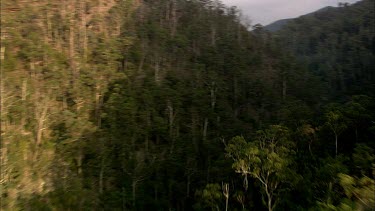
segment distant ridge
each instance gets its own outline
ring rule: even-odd
[[[266,28],[266,30],[271,32],[275,32],[281,29],[281,28],[292,20],[294,19],[292,18],[290,19],[282,19],[274,22],[264,27],[265,30]]]
[[[330,6],[327,6],[311,13],[306,14],[298,17],[297,18],[293,18],[285,19],[278,20],[268,25],[264,26],[264,29],[268,30],[266,31],[274,32],[278,31],[284,26],[290,22],[300,17],[305,16],[311,15],[317,13],[324,12],[335,7]]]

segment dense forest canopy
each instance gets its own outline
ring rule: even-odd
[[[364,0],[352,5],[342,5],[290,21],[277,32],[271,34],[259,26],[250,32],[242,22],[240,11],[234,7],[228,8],[217,0],[68,0],[64,1],[52,0],[1,0],[1,177],[1,210],[371,210],[375,205],[375,171],[374,140],[375,135],[374,64],[374,0]]]

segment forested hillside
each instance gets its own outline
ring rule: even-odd
[[[349,35],[366,39],[344,47],[346,42],[327,41],[318,45],[337,45],[326,58],[332,67],[342,67],[342,74],[354,70],[361,74],[344,88],[327,82],[341,79],[324,77],[323,73],[335,74],[331,69],[318,70],[305,59],[316,59],[312,53],[294,55],[293,49],[304,48],[305,37],[296,35],[293,44],[284,45],[288,37],[282,34],[271,34],[259,28],[251,32],[241,23],[240,12],[235,8],[229,8],[215,0],[122,0],[66,0],[20,1],[2,0],[1,35],[1,210],[308,210],[371,210],[375,205],[375,161],[374,150],[375,124],[375,102],[370,88],[373,84],[373,19],[369,5],[361,6],[361,15],[369,14],[362,21],[346,23],[349,28],[361,28]],[[373,1],[363,1],[358,4],[332,11],[332,20],[339,21],[357,11],[360,4],[373,4]],[[342,55],[353,56],[351,48],[360,50],[360,60],[350,57],[342,63]],[[342,31],[325,29],[327,36],[344,36]],[[300,27],[296,22],[286,27]],[[316,34],[324,30],[317,28]]]
[[[375,91],[374,85],[375,77],[374,65],[375,61],[375,40],[374,36],[375,32],[375,24],[374,20],[375,12],[374,0],[363,0],[349,6],[348,4],[342,3],[337,7],[328,7],[323,10],[294,19],[284,26],[281,30],[277,32],[277,39],[281,44],[281,48],[285,49],[297,57],[300,61],[305,63],[310,71],[321,77],[322,81],[326,83],[329,90],[329,96],[336,97],[335,99],[356,94],[364,94],[373,95]]]

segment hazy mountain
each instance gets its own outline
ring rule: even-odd
[[[284,19],[278,20],[268,25],[264,26],[264,30],[265,29],[271,32],[275,32],[279,30],[283,27],[288,23],[293,20],[298,19],[296,18],[287,18],[289,19]],[[322,12],[324,12],[333,8],[335,7],[327,6],[311,13],[306,14],[299,17],[306,16],[307,16]]]

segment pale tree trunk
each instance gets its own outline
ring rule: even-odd
[[[207,137],[208,124],[209,124],[208,118],[205,118],[204,122],[203,133],[203,140],[206,141]]]
[[[229,195],[229,184],[225,183],[227,184],[222,184],[223,194],[225,198],[226,202],[225,200],[226,203],[225,204],[226,206],[225,211],[228,211],[228,207]]]
[[[158,57],[155,59],[154,75],[155,79],[155,83],[158,85],[160,85],[160,61]]]
[[[25,105],[27,94],[27,79],[25,79],[23,80],[22,89],[22,103],[24,107]],[[26,117],[26,111],[24,110],[22,111],[21,124],[21,129],[23,133],[25,133]]]
[[[42,140],[43,132],[46,128],[45,128],[49,106],[50,101],[48,97],[49,93],[41,93],[41,84],[39,84],[39,79],[37,71],[36,73],[34,62],[31,62],[30,67],[32,72],[34,72],[33,79],[33,80],[36,85],[35,93],[34,98],[35,107],[34,112],[36,123],[36,137],[35,141],[36,147],[37,149],[40,144],[42,144]]]
[[[3,124],[4,118],[3,120],[4,112],[4,96],[5,90],[4,90],[3,73],[3,64],[2,66],[5,56],[5,47],[3,46],[1,46],[0,55],[0,63],[1,61],[0,70],[0,127],[2,130],[0,132],[4,129],[1,127],[5,124]]]
[[[80,149],[76,158],[77,160],[77,171],[78,175],[82,175],[82,164],[83,156],[82,149]]]
[[[174,149],[174,145],[175,139],[173,132],[174,126],[174,121],[176,114],[174,111],[174,109],[172,104],[168,99],[167,106],[169,121],[169,136],[171,139],[172,140],[170,152],[172,154]]]
[[[39,89],[41,88],[37,87],[36,89],[35,98],[35,107],[34,112],[36,123],[35,134],[36,132],[35,141],[35,150],[33,158],[33,161],[36,161],[37,156],[38,158],[38,153],[40,145],[42,145],[43,141],[43,134],[44,132],[47,128],[47,123],[46,123],[49,110],[51,105],[50,104],[51,102],[48,96],[51,93],[45,93],[43,94],[47,96],[42,97],[45,99],[41,99],[41,94]]]
[[[272,211],[273,207],[272,202],[272,194],[269,192],[268,187],[266,184],[265,187],[267,198],[267,206],[269,211]]]
[[[103,104],[102,90],[103,88],[101,83],[104,79],[103,80],[103,76],[100,76],[98,81],[95,87],[95,114],[96,124],[99,128],[101,125],[101,111]]]
[[[74,4],[69,6],[71,6],[71,13],[69,19],[69,53],[70,65],[72,69],[73,81],[73,87],[76,88],[77,88],[77,82],[79,75],[79,74],[75,59],[75,17],[74,19],[75,13],[75,8]]]
[[[36,111],[37,127],[36,145],[37,146],[39,146],[42,142],[43,131],[47,128],[45,128],[45,123],[47,115],[48,109],[48,105],[41,105],[42,108],[41,109],[40,107],[41,111]]]

